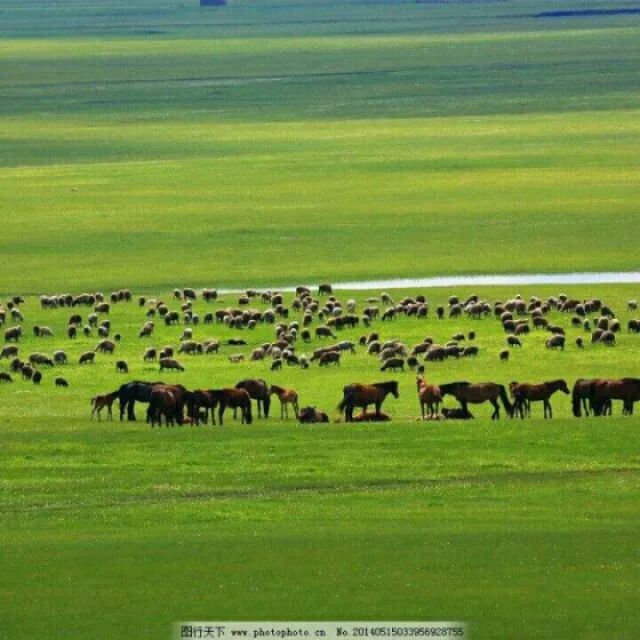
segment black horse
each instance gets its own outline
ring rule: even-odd
[[[136,421],[134,409],[136,401],[149,404],[152,390],[155,385],[163,385],[163,382],[155,382],[133,381],[123,384],[116,392],[118,396],[120,409],[120,421],[124,420],[125,410],[127,413],[127,421]]]

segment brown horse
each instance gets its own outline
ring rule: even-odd
[[[114,392],[109,394],[97,396],[91,399],[91,404],[93,408],[91,414],[91,420],[93,420],[94,414],[97,414],[99,422],[101,420],[101,412],[105,407],[108,412],[108,419],[113,420],[112,411],[112,407],[113,403],[118,396],[118,392]]]
[[[298,400],[298,393],[292,389],[286,389],[277,385],[271,385],[270,390],[270,394],[274,394],[278,396],[281,408],[281,419],[288,418],[288,405],[291,404],[293,408],[296,419],[299,417]]]
[[[225,388],[216,390],[208,390],[217,403],[218,407],[218,417],[220,426],[223,426],[223,415],[227,407],[235,409],[241,409],[241,420],[242,424],[251,424],[252,420],[251,405],[251,398],[249,393],[246,389],[238,388]]]
[[[343,388],[343,398],[338,407],[340,412],[345,414],[345,421],[349,422],[353,421],[353,411],[355,407],[361,407],[364,414],[370,404],[375,405],[375,409],[376,415],[380,416],[380,409],[387,395],[391,394],[397,399],[399,396],[398,385],[398,381],[388,381],[383,383],[365,384],[356,383],[348,385]]]
[[[442,397],[440,389],[437,385],[428,384],[421,375],[416,378],[417,391],[421,409],[422,419],[425,419],[425,407],[428,408],[430,418],[438,414],[439,410],[439,406],[442,401]]]
[[[520,415],[521,419],[526,415],[530,417],[531,413],[530,404],[533,402],[542,401],[544,406],[544,418],[552,418],[552,408],[550,402],[550,398],[555,392],[560,391],[568,395],[570,394],[566,381],[558,378],[557,380],[549,381],[538,384],[522,383],[512,382],[510,385],[511,394],[514,399],[514,404],[511,411],[512,417],[517,411]]]
[[[300,410],[299,417],[299,422],[302,424],[329,423],[329,418],[327,414],[323,412],[319,411],[313,407],[305,407]]]
[[[624,378],[617,380],[599,380],[593,383],[591,388],[592,392],[591,398],[594,414],[598,416],[605,415],[611,415],[611,400],[623,400],[623,415],[632,415],[635,401],[640,400],[640,379],[634,378]]]
[[[187,412],[193,424],[199,425],[202,416],[201,409],[204,409],[204,423],[207,423],[209,412],[211,409],[211,422],[215,426],[215,410],[218,405],[218,398],[209,390],[198,389],[192,392],[189,397],[187,404]]]
[[[154,427],[157,421],[158,426],[162,426],[162,417],[164,416],[166,426],[174,426],[177,416],[177,401],[176,394],[170,385],[158,385],[153,388],[151,392],[147,417],[152,427]],[[181,425],[183,421],[181,418],[178,423]]]
[[[440,385],[441,396],[450,395],[456,398],[460,404],[464,412],[468,412],[468,404],[479,404],[489,401],[492,405],[494,409],[491,419],[498,419],[500,414],[500,408],[497,399],[501,400],[508,415],[511,415],[512,407],[510,403],[504,386],[493,382],[477,383],[471,383],[463,381]]]
[[[247,391],[251,399],[255,399],[257,403],[258,417],[261,418],[263,413],[265,418],[269,417],[270,404],[271,400],[270,398],[269,387],[265,380],[261,379],[246,379],[239,382],[235,385],[235,389],[243,389]]]

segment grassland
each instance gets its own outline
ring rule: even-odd
[[[19,273],[22,292],[125,286],[162,289],[181,283],[245,286],[454,273],[635,269],[638,187],[636,161],[640,150],[636,77],[640,17],[541,19],[535,15],[556,5],[548,2],[419,4],[411,3],[232,3],[222,10],[203,10],[169,1],[131,3],[55,3],[42,16],[36,6],[8,3],[0,50],[5,70],[0,81],[0,174],[2,235],[0,249],[10,268],[0,271],[0,292],[13,290]]]
[[[20,353],[66,348],[72,363],[46,374],[41,387],[22,381],[0,386],[2,444],[0,542],[5,550],[0,587],[0,617],[5,638],[38,632],[46,637],[166,637],[177,619],[388,619],[449,618],[469,620],[475,638],[596,636],[631,637],[637,626],[637,497],[640,475],[637,417],[597,419],[573,419],[566,396],[554,397],[555,419],[544,422],[536,406],[533,420],[491,422],[489,408],[473,408],[477,419],[470,423],[419,423],[413,374],[381,374],[378,361],[361,351],[333,370],[288,368],[271,374],[268,362],[231,365],[225,356],[239,350],[246,352],[272,337],[271,326],[243,332],[247,347],[224,347],[218,356],[181,357],[187,371],[162,376],[192,388],[229,385],[250,374],[299,389],[302,403],[318,405],[333,416],[344,382],[399,378],[401,397],[386,404],[395,421],[385,425],[303,427],[273,417],[245,427],[231,421],[222,429],[208,426],[152,430],[143,423],[89,422],[89,398],[130,378],[157,379],[157,365],[141,362],[146,345],[177,344],[182,328],[159,326],[151,341],[137,338],[144,312],[134,303],[116,305],[111,315],[114,329],[124,336],[114,356],[100,356],[93,368],[75,365],[79,353],[95,345],[96,337],[69,341],[63,334],[69,310],[42,311],[34,298],[23,305],[27,327],[36,322],[53,327],[56,338],[26,337]],[[554,354],[543,349],[544,333],[530,335],[506,365],[496,357],[505,337],[496,320],[400,320],[375,326],[385,338],[398,337],[412,344],[428,334],[443,342],[456,332],[477,331],[478,358],[428,365],[427,376],[436,383],[458,379],[499,381],[637,375],[640,339],[623,331],[615,348],[592,346],[577,351],[567,315],[555,313],[550,318],[568,328],[568,349]],[[608,301],[626,324],[625,301],[637,293],[634,286],[592,287],[587,293]],[[239,332],[216,325],[195,327],[195,338],[237,336]],[[512,289],[486,288],[478,293],[491,301],[513,295]],[[425,291],[432,306],[445,302],[450,290]],[[62,374],[71,382],[68,391],[53,388],[53,376]],[[115,359],[128,360],[130,376],[115,375]],[[559,293],[556,288],[520,289],[522,295]],[[343,330],[341,338],[356,340],[361,330]],[[585,287],[568,287],[568,295],[586,294]],[[234,302],[230,296],[208,309]],[[368,294],[351,292],[355,297],[361,303]]]
[[[637,269],[638,205],[640,16],[539,18],[538,13],[559,8],[552,0],[435,3],[231,0],[225,9],[200,10],[192,0],[61,0],[45,3],[4,0],[0,31],[0,296],[131,287],[135,292],[166,296],[174,286],[259,286],[446,274]],[[579,421],[571,417],[566,397],[554,400],[555,420],[490,421],[484,407],[471,424],[419,423],[411,373],[400,374],[401,397],[387,406],[395,421],[386,425],[299,427],[273,418],[247,427],[150,429],[142,423],[89,423],[89,397],[116,388],[115,358],[128,359],[132,377],[158,378],[156,366],[142,364],[141,311],[136,305],[118,305],[111,316],[123,339],[114,357],[99,357],[95,367],[66,366],[69,390],[54,389],[48,370],[41,388],[22,381],[0,386],[0,638],[165,638],[178,619],[460,619],[469,621],[473,638],[633,638],[639,629],[637,536],[640,475],[637,417]],[[381,330],[413,344],[429,333],[444,341],[457,331],[477,330],[480,357],[428,367],[430,380],[497,380],[639,375],[640,339],[623,333],[617,347],[546,352],[542,334],[531,336],[505,366],[496,359],[505,339],[495,321],[400,321]],[[303,400],[333,413],[344,382],[385,378],[363,353],[345,359],[340,369],[269,373],[267,363],[233,365],[219,356],[184,358],[187,372],[166,377],[191,387],[224,385],[254,373],[299,389]],[[97,338],[65,340],[67,311],[45,312],[29,297],[22,354],[65,346],[74,362]],[[639,297],[636,287],[565,287],[575,297],[598,296],[612,303],[624,324],[626,299]],[[153,344],[177,343],[178,330],[159,326]],[[30,329],[37,322],[53,327],[56,338],[37,341]],[[630,6],[627,2],[584,0],[580,9]],[[271,329],[259,326],[246,349],[272,338]],[[513,290],[487,288],[479,292],[489,300],[514,295]],[[195,336],[230,337],[223,327],[199,328]],[[433,306],[447,299],[448,290],[425,292]],[[557,288],[537,287],[519,293],[558,294]]]

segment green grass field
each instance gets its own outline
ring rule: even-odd
[[[5,66],[0,83],[0,218],[3,230],[0,249],[10,267],[0,271],[0,291],[14,290],[18,276],[23,292],[107,287],[170,288],[175,284],[257,286],[434,274],[634,269],[639,188],[635,170],[640,147],[638,75],[640,18],[632,15],[543,19],[534,16],[557,5],[545,1],[420,4],[405,2],[232,2],[223,9],[201,10],[192,2],[138,0],[134,2],[54,2],[46,6],[8,2],[0,32],[0,56]],[[618,7],[613,1],[586,6]]]
[[[175,286],[249,287],[454,274],[637,270],[638,204],[640,15],[537,17],[549,10],[634,8],[628,0],[439,2],[294,0],[231,0],[223,9],[200,9],[193,0],[3,0],[0,35],[0,301],[11,295],[129,289],[166,298]],[[187,371],[161,377],[193,387],[217,387],[254,374],[298,388],[302,401],[334,413],[345,382],[398,378],[401,396],[385,405],[394,422],[378,425],[333,424],[308,428],[274,418],[247,426],[151,429],[143,423],[89,422],[90,398],[132,377],[157,379],[157,367],[142,364],[141,311],[135,304],[116,306],[111,319],[124,338],[113,357],[99,356],[95,367],[78,367],[77,356],[97,343],[96,336],[71,343],[64,336],[69,310],[42,311],[33,296],[24,305],[26,333],[20,354],[66,348],[74,363],[62,368],[71,388],[55,389],[48,370],[41,387],[20,380],[0,387],[0,638],[168,638],[174,621],[192,619],[361,620],[467,620],[473,638],[634,638],[640,623],[638,585],[640,454],[637,417],[576,420],[565,396],[554,398],[555,417],[493,422],[484,406],[470,423],[421,423],[412,373],[385,376],[365,353],[345,358],[340,369],[270,372],[267,363],[230,364],[225,356],[272,339],[272,327],[241,332],[252,344],[211,357],[182,358]],[[444,342],[458,331],[478,331],[479,358],[428,366],[430,380],[516,380],[639,375],[640,338],[623,331],[615,348],[574,348],[575,328],[563,353],[547,352],[542,333],[529,336],[507,365],[497,360],[505,337],[496,321],[431,319],[373,326],[412,345],[429,334]],[[575,297],[598,296],[611,303],[625,326],[627,299],[640,297],[635,285],[561,288]],[[159,326],[149,345],[177,344],[180,329]],[[228,338],[239,332],[200,326],[195,336]],[[488,301],[515,295],[514,289],[478,288]],[[36,339],[30,331],[36,322],[53,327],[54,339]],[[518,287],[520,294],[557,295],[559,287]],[[425,291],[433,309],[452,292]],[[116,376],[114,361],[128,360],[130,376]],[[340,292],[361,302],[370,293]]]
[[[55,338],[25,337],[20,355],[66,348],[72,364],[47,371],[41,387],[22,381],[0,386],[2,449],[0,542],[6,551],[0,585],[0,617],[6,638],[28,633],[54,637],[168,637],[172,623],[181,619],[463,619],[477,638],[598,637],[606,632],[619,639],[632,637],[638,624],[637,591],[637,493],[640,481],[640,453],[637,417],[623,418],[617,405],[614,418],[576,420],[571,415],[569,397],[554,396],[554,420],[542,420],[539,406],[534,406],[534,419],[491,421],[489,407],[472,407],[477,419],[469,423],[420,423],[413,373],[382,374],[379,361],[361,350],[334,369],[269,371],[270,362],[230,364],[226,356],[272,340],[273,327],[239,332],[220,325],[195,327],[195,338],[243,336],[250,343],[245,347],[224,346],[218,356],[180,356],[187,371],[160,376],[191,388],[228,386],[249,375],[299,389],[302,405],[314,404],[336,418],[343,383],[398,378],[401,398],[385,403],[394,422],[381,425],[297,426],[294,420],[281,421],[276,400],[270,418],[245,427],[227,417],[226,427],[150,428],[143,423],[89,422],[89,397],[114,389],[127,378],[158,379],[157,365],[141,362],[145,346],[176,345],[183,328],[159,326],[151,340],[137,338],[144,312],[134,303],[116,305],[111,314],[114,329],[124,336],[113,356],[98,356],[95,366],[77,366],[78,354],[95,346],[95,336],[71,342],[63,335],[69,310],[42,311],[34,298],[23,306],[27,328],[37,322],[54,328]],[[623,331],[615,348],[589,345],[579,352],[572,343],[583,331],[569,328],[569,316],[555,312],[549,318],[568,328],[568,348],[555,354],[544,349],[545,332],[533,332],[507,364],[497,361],[506,339],[496,319],[406,319],[374,325],[384,339],[398,337],[412,345],[428,334],[443,343],[457,332],[477,331],[478,358],[427,365],[427,378],[438,383],[455,380],[536,381],[562,376],[571,384],[577,377],[637,375],[640,338]],[[636,286],[593,287],[587,292],[612,304],[623,324],[634,314],[623,311]],[[514,290],[486,288],[478,292],[488,300],[507,298]],[[447,300],[450,290],[426,291],[432,307]],[[114,362],[122,357],[130,363],[129,376],[116,375]],[[232,295],[215,305],[195,304],[198,312],[235,303]],[[68,390],[53,387],[53,376],[62,374],[71,382]],[[521,289],[522,295],[559,293],[557,288]],[[356,340],[363,330],[343,330],[339,337]],[[568,295],[586,294],[585,287],[568,287]],[[319,341],[298,349],[309,354]],[[370,294],[354,293],[357,300],[361,303]]]

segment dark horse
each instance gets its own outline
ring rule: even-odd
[[[371,384],[362,384],[356,383],[348,385],[343,388],[343,398],[338,407],[339,411],[345,414],[345,421],[349,422],[353,421],[353,411],[355,407],[361,407],[364,414],[370,404],[375,405],[375,413],[378,418],[380,417],[380,409],[387,395],[392,394],[396,399],[399,397],[398,384],[397,380]]]
[[[270,404],[271,402],[269,385],[262,379],[246,379],[239,382],[235,385],[235,389],[245,389],[249,394],[250,398],[256,400],[257,404],[258,416],[260,419],[264,413],[264,419],[269,417]]]
[[[207,424],[209,410],[211,410],[211,421],[215,426],[215,410],[218,405],[218,400],[217,396],[213,394],[211,390],[198,389],[191,393],[187,403],[187,412],[193,424],[199,425],[202,416],[201,409],[204,409],[204,423]]]
[[[156,418],[160,424],[159,415],[165,415],[168,425],[176,421],[181,427],[184,422],[184,407],[189,401],[191,394],[183,385],[177,384],[173,385],[159,384],[154,384],[151,390],[149,403],[147,411],[147,422],[153,425]]]
[[[223,426],[223,416],[226,408],[241,409],[241,418],[242,424],[252,424],[251,399],[248,391],[244,389],[228,388],[215,390],[209,390],[212,400],[218,407],[219,426]],[[214,425],[215,422],[212,411],[212,421]]]
[[[561,379],[536,384],[512,382],[510,386],[511,393],[514,399],[514,405],[512,409],[512,415],[518,412],[521,418],[531,415],[530,402],[542,401],[544,405],[544,418],[552,418],[552,408],[549,399],[556,391],[561,391],[568,395],[570,394],[566,381]]]
[[[635,401],[640,400],[640,379],[634,378],[624,378],[617,380],[599,380],[594,382],[591,388],[591,398],[594,414],[598,416],[611,414],[611,400],[623,400],[623,415],[632,415]]]
[[[119,399],[120,411],[120,422],[124,419],[125,409],[127,413],[127,420],[132,421],[136,420],[134,409],[136,401],[145,403],[149,403],[152,389],[155,385],[163,385],[163,382],[155,382],[133,381],[128,383],[121,385],[116,393]]]
[[[598,379],[578,379],[574,384],[572,391],[572,405],[573,415],[576,417],[581,417],[583,410],[587,417],[593,409],[592,400],[594,384],[600,380]]]
[[[498,419],[500,414],[500,408],[497,399],[501,400],[508,415],[512,415],[512,407],[509,401],[504,385],[491,382],[481,383],[471,383],[464,381],[445,384],[439,385],[442,397],[446,395],[451,395],[456,398],[460,404],[464,412],[468,412],[468,404],[480,404],[488,401],[492,404],[494,411],[492,415],[492,419]]]

